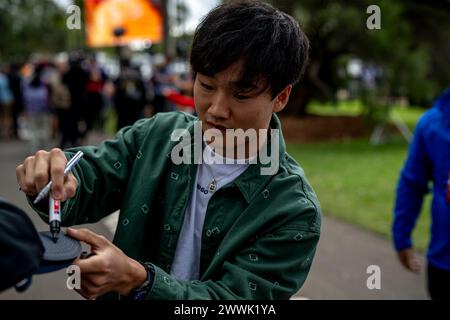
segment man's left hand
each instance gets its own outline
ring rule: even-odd
[[[68,228],[66,232],[68,236],[84,242],[90,245],[92,256],[86,259],[77,258],[72,264],[79,266],[81,273],[81,288],[76,290],[80,294],[87,299],[94,299],[101,295],[111,292],[116,292],[124,296],[128,296],[133,288],[137,287],[145,281],[147,277],[147,273],[144,267],[138,262],[125,255],[122,251],[103,236],[97,234],[87,229],[76,229]]]

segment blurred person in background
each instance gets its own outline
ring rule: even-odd
[[[160,112],[171,111],[167,102],[166,97],[164,93],[167,89],[173,89],[173,76],[169,72],[169,67],[171,59],[170,57],[159,56],[155,56],[154,60],[154,72],[151,80],[154,92],[154,95],[152,103],[154,108],[154,112],[155,114]]]
[[[119,76],[115,82],[114,103],[118,119],[118,129],[119,129],[132,124],[144,116],[144,109],[147,104],[147,97],[145,85],[139,71],[131,66],[128,60],[125,59],[121,61],[121,70]]]
[[[10,86],[9,80],[6,74],[6,68],[0,65],[0,138],[9,138],[11,135],[11,121],[10,112],[11,106],[13,102],[13,96],[11,91]]]
[[[83,59],[80,53],[74,51],[69,58],[69,70],[63,75],[62,82],[68,87],[70,94],[70,107],[67,109],[66,118],[63,124],[61,124],[62,128],[61,148],[64,148],[77,145],[80,133],[85,128],[79,128],[79,124],[81,119],[81,113],[83,108],[83,104],[85,100],[86,86],[88,79],[88,74],[82,66]]]
[[[51,129],[50,96],[49,87],[43,82],[42,77],[44,66],[43,64],[37,64],[31,77],[31,79],[24,80],[22,87],[23,101],[26,120],[30,131],[30,153],[33,153],[42,148],[46,148],[50,138]]]
[[[394,212],[393,235],[394,245],[400,261],[405,268],[415,273],[419,273],[421,268],[413,249],[411,235],[422,207],[423,198],[430,190],[428,183],[433,182],[433,200],[431,210],[431,237],[427,254],[427,263],[428,290],[432,299],[450,299],[450,275],[450,87],[444,94],[436,100],[432,108],[423,115],[416,127],[414,138],[410,146],[408,156],[401,173],[398,185]]]
[[[23,103],[21,87],[22,77],[20,73],[20,70],[22,66],[20,63],[12,62],[10,66],[8,77],[11,91],[13,96],[13,101],[11,109],[12,123],[12,136],[17,139],[18,137],[18,119],[20,115],[23,111]]]
[[[105,83],[107,80],[106,74],[96,61],[95,57],[92,57],[88,62],[87,70],[88,74],[88,77],[86,85],[86,90],[85,103],[82,109],[82,118],[85,123],[85,130],[79,134],[81,134],[81,138],[85,138],[90,131],[96,126],[100,125],[101,116],[104,103],[103,94]]]
[[[174,106],[176,110],[186,112],[191,114],[195,114],[195,104],[193,94],[194,79],[193,74],[189,73],[185,75],[183,74],[178,75],[174,75],[172,81],[174,86],[163,89],[162,93],[165,99]]]
[[[49,80],[49,84],[51,91],[51,106],[56,116],[57,120],[57,128],[60,138],[59,145],[63,145],[66,138],[66,128],[70,126],[69,121],[71,121],[69,114],[69,109],[71,106],[71,99],[70,92],[66,84],[63,83],[62,79],[64,74],[67,70],[67,66],[65,62],[57,59],[55,62],[55,68]]]

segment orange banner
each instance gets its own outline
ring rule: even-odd
[[[153,43],[158,43],[162,41],[163,35],[163,20],[160,5],[161,1],[153,0],[84,0],[85,19],[86,25],[87,41],[87,45],[91,47],[104,47],[127,44],[132,41],[141,40],[151,41]],[[124,33],[119,37],[114,36],[114,32],[121,29]]]

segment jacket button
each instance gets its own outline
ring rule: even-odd
[[[299,202],[304,205],[305,205],[309,202],[305,199],[300,199]]]
[[[165,283],[169,286],[171,286],[171,281],[168,277],[164,276],[163,279]]]
[[[142,212],[145,214],[147,214],[149,210],[149,206],[148,208],[147,204],[144,204],[141,208]]]
[[[114,165],[114,166],[116,169],[120,169],[121,165],[122,166],[121,162],[117,161]]]
[[[303,239],[303,235],[301,233],[297,233],[294,237],[295,240],[298,241],[302,240]]]

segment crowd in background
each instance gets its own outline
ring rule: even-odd
[[[30,141],[30,153],[49,147],[49,142],[56,139],[58,147],[65,148],[83,144],[91,130],[104,131],[107,118],[112,114],[115,120],[114,131],[129,125],[142,118],[148,117],[156,113],[178,110],[194,114],[195,112],[192,94],[193,86],[193,75],[189,72],[177,72],[173,61],[168,58],[152,61],[151,77],[143,77],[140,66],[132,63],[130,59],[120,59],[120,68],[116,75],[111,74],[99,63],[94,55],[86,56],[78,52],[68,55],[65,60],[59,56],[49,59],[40,59],[23,63],[11,63],[0,68],[0,139],[22,139]]]

